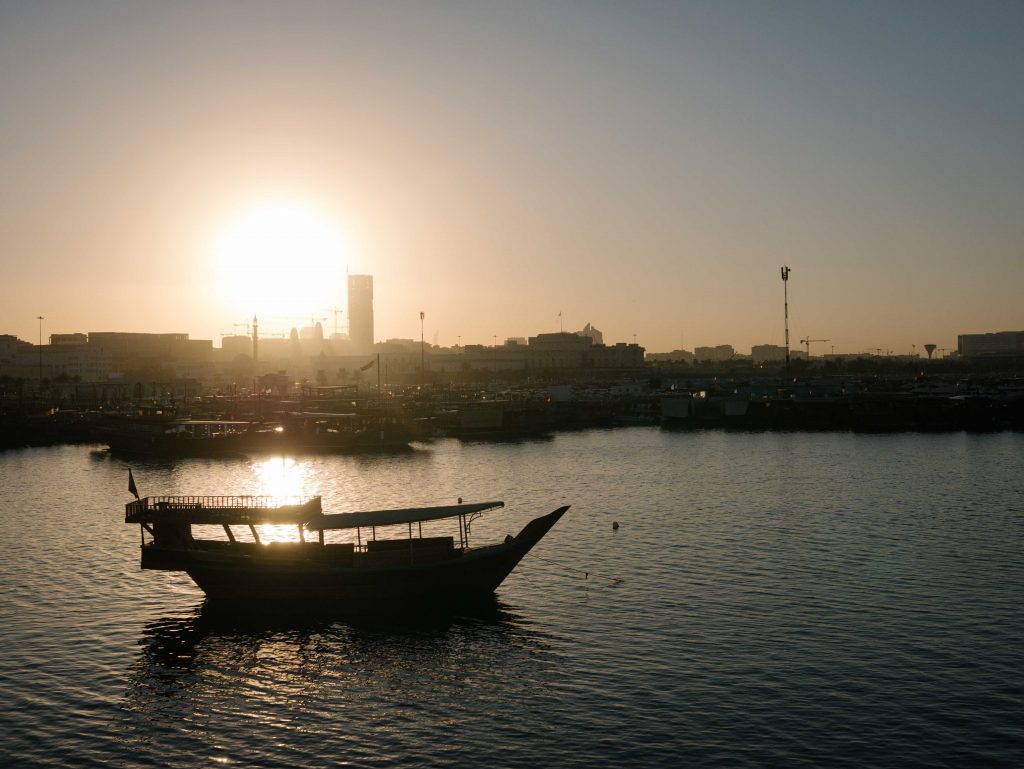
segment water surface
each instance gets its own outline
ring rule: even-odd
[[[95,447],[61,447],[0,453],[0,752],[11,766],[245,767],[394,766],[1020,766],[1024,760],[1024,645],[1022,539],[1024,528],[1024,434],[923,435],[685,432],[634,428],[558,435],[554,440],[505,444],[439,442],[401,456],[136,463],[132,466],[142,494],[320,493],[327,512],[503,498],[509,506],[474,523],[473,541],[498,539],[563,503],[574,506],[501,588],[492,606],[412,624],[352,622],[329,616],[239,616],[211,610],[185,575],[138,570],[138,529],[123,524],[128,465]]]

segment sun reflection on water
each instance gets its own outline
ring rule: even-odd
[[[313,467],[310,461],[301,461],[288,457],[276,457],[253,463],[252,471],[257,481],[258,494],[281,498],[311,495],[311,490],[308,485]]]
[[[252,467],[252,473],[256,482],[257,494],[270,496],[283,503],[288,502],[300,497],[305,498],[319,493],[312,486],[313,467],[309,460],[298,460],[288,457],[277,457],[255,462]],[[283,525],[265,524],[256,527],[262,542],[290,542],[299,540],[299,528],[294,525]]]

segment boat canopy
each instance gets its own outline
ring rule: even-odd
[[[146,497],[126,505],[126,523],[150,523],[173,522],[192,524],[237,525],[280,524],[302,524],[321,515],[321,497],[287,499],[265,496],[163,496],[159,497]]]
[[[210,426],[219,425],[242,426],[250,426],[252,423],[248,421],[225,419],[221,420],[210,420],[186,419],[184,420],[174,420],[168,424],[188,426]]]
[[[348,529],[364,527],[393,525],[420,522],[473,514],[492,509],[504,507],[504,502],[500,501],[440,506],[398,509],[392,509],[321,515],[310,519],[306,524],[306,528],[312,531],[330,529]]]
[[[297,418],[311,419],[309,418],[328,419],[353,418],[362,416],[355,412],[346,412],[342,413],[328,412],[286,412],[287,416]]]

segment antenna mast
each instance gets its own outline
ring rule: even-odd
[[[786,371],[788,376],[790,369],[790,344],[788,324],[788,278],[791,270],[788,266],[781,266],[781,275],[784,286],[784,307],[785,329],[785,357]]]

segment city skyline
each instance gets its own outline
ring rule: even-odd
[[[0,252],[5,256],[0,330],[35,343],[41,315],[45,334],[95,331],[181,332],[215,341],[256,314],[270,331],[283,311],[333,324],[327,310],[346,307],[345,273],[374,275],[375,338],[419,338],[423,311],[426,340],[449,346],[596,324],[610,343],[636,341],[652,353],[731,343],[737,350],[783,342],[782,264],[793,268],[788,290],[791,349],[803,349],[800,338],[828,339],[837,353],[955,347],[958,334],[1024,329],[1020,290],[1024,282],[1024,105],[1013,96],[1024,76],[1024,8],[1008,3],[975,8],[945,3],[791,3],[479,6],[470,4],[300,5],[301,13],[270,3],[178,3],[168,7],[91,2],[69,6],[0,3],[0,97],[8,107],[0,117]]]
[[[304,341],[341,342],[347,355],[369,355],[377,345],[411,344],[419,348],[421,340],[413,336],[379,338],[371,343],[343,331],[333,331],[324,318],[297,319],[296,325],[272,327],[270,331],[255,315],[250,322],[234,324],[236,330],[212,336],[198,336],[176,329],[163,329],[156,331],[127,331],[122,329],[51,331],[43,327],[44,316],[37,316],[37,337],[13,335],[0,330],[0,336],[11,336],[34,347],[39,344],[63,346],[87,344],[91,335],[132,334],[154,337],[171,337],[210,342],[214,349],[227,349],[227,342],[247,339],[260,345],[297,339]],[[1024,331],[1003,331],[960,335],[952,348],[932,343],[912,344],[910,350],[896,350],[889,348],[871,348],[855,351],[837,350],[831,339],[807,338],[792,341],[789,348],[795,358],[903,357],[944,358],[949,353],[957,353],[963,339],[970,338],[1002,339],[1020,336]],[[772,361],[785,359],[777,356],[785,349],[785,344],[764,343],[751,345],[749,351],[728,342],[713,344],[698,344],[666,350],[647,349],[639,339],[604,341],[598,338],[593,341],[595,346],[638,346],[646,353],[665,360],[673,353],[686,353],[690,359],[719,361],[737,359],[761,358]],[[490,340],[463,340],[460,335],[453,343],[423,339],[426,348],[436,350],[500,347],[511,345],[527,346],[528,339],[549,337],[604,336],[600,329],[588,322],[583,328],[532,331],[504,336],[492,335]],[[373,276],[351,276],[362,278]]]

